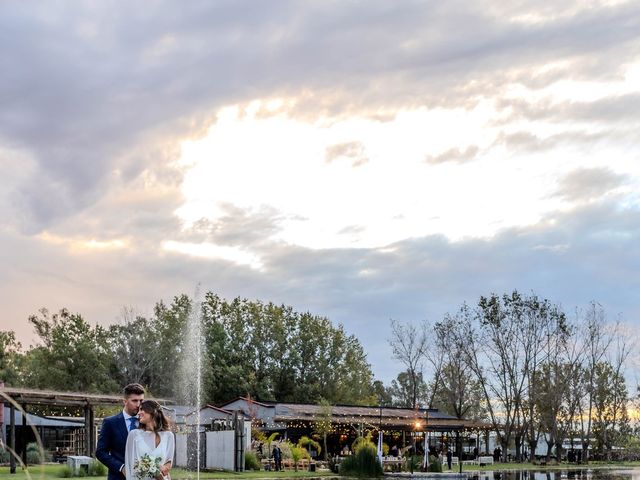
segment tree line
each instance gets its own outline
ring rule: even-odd
[[[203,362],[203,398],[209,403],[219,403],[247,394],[258,400],[269,401],[314,403],[323,398],[332,403],[368,404],[375,401],[372,372],[363,348],[355,336],[347,334],[341,325],[335,326],[326,318],[306,312],[297,312],[291,307],[238,298],[228,301],[209,291],[200,303],[204,349]],[[92,325],[79,314],[63,309],[55,313],[43,309],[28,318],[39,339],[39,343],[24,352],[13,331],[0,331],[0,377],[7,385],[41,389],[106,393],[118,392],[125,383],[138,382],[146,386],[153,395],[180,400],[179,364],[184,352],[187,321],[195,302],[186,295],[179,295],[168,304],[161,301],[156,304],[151,317],[140,316],[131,309],[124,310],[118,323],[108,326]]]
[[[425,322],[418,326],[392,321],[390,342],[394,357],[407,368],[387,388],[379,386],[379,396],[392,405],[415,408],[419,405],[438,408],[458,417],[475,418],[489,422],[496,434],[505,459],[509,448],[514,449],[517,460],[522,460],[525,444],[533,453],[539,445],[546,447],[546,456],[561,455],[564,438],[579,439],[586,462],[590,445],[601,457],[610,457],[614,447],[637,445],[637,436],[633,436],[628,411],[629,395],[624,375],[626,363],[631,349],[630,338],[619,321],[607,321],[604,309],[595,302],[569,316],[559,305],[535,295],[514,291],[510,294],[482,296],[475,305],[462,304],[457,311],[432,324]]]
[[[417,325],[391,321],[390,343],[394,359],[405,367],[388,385],[374,378],[364,350],[358,339],[326,318],[286,306],[239,298],[228,301],[209,291],[198,304],[186,295],[175,296],[170,303],[158,302],[149,317],[125,308],[118,323],[109,326],[91,325],[81,315],[64,309],[52,314],[45,309],[28,318],[40,341],[25,351],[11,331],[0,331],[0,379],[10,386],[103,393],[118,392],[123,384],[142,382],[153,395],[181,401],[179,361],[184,356],[187,320],[196,307],[202,319],[203,365],[203,399],[218,404],[245,394],[262,401],[316,403],[322,399],[331,404],[382,405],[410,408],[433,407],[457,417],[487,421],[498,436],[504,456],[511,447],[521,459],[525,445],[532,451],[543,441],[549,456],[554,448],[560,452],[564,438],[579,438],[585,452],[590,444],[605,455],[633,440],[627,407],[629,396],[624,374],[631,347],[618,322],[607,321],[604,310],[595,302],[569,316],[560,306],[538,296],[515,291],[509,294],[483,296],[473,305],[464,304],[437,322]]]

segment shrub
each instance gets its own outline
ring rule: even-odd
[[[442,464],[438,457],[430,455],[429,458],[429,462],[428,471],[431,472],[442,472]]]
[[[261,464],[258,458],[256,453],[252,451],[245,451],[245,470],[254,470],[259,471],[261,468]]]
[[[406,470],[411,471],[416,471],[421,469],[422,465],[423,458],[417,455],[413,455],[406,458],[405,466]]]
[[[91,476],[105,476],[108,474],[108,470],[106,466],[100,462],[96,460],[94,460],[89,464],[88,471],[88,475]]]
[[[68,466],[61,467],[57,472],[57,476],[62,478],[83,477],[89,476],[94,477],[100,477],[105,476],[109,473],[107,467],[97,460],[94,460],[89,463],[88,468],[80,467],[76,473]]]
[[[373,446],[377,451],[377,448],[373,442],[371,440],[371,435],[369,434],[366,438],[364,437],[357,437],[355,441],[352,444],[352,450],[354,454],[358,452],[361,447],[370,445]]]
[[[36,442],[32,442],[27,444],[27,464],[39,464],[43,463],[48,460],[48,456],[45,452],[41,450]]]
[[[0,463],[8,463],[10,460],[10,454],[6,449],[2,448],[0,448]]]
[[[68,466],[64,466],[57,472],[57,476],[63,478],[70,478],[74,476],[72,469]]]
[[[383,470],[377,456],[377,449],[370,441],[366,441],[359,444],[356,452],[343,460],[340,465],[340,474],[346,476],[365,477],[370,478],[383,476]]]
[[[291,449],[292,445],[288,442],[287,441],[279,442],[279,446],[281,450],[283,459],[290,459],[292,458],[292,454]]]

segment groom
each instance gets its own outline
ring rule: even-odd
[[[138,418],[137,416],[140,405],[144,399],[144,388],[141,384],[134,383],[126,386],[123,391],[124,396],[123,401],[123,411],[113,416],[104,419],[100,432],[96,450],[96,456],[102,463],[108,467],[108,480],[124,480],[124,473],[125,451],[126,442],[129,431],[138,427]]]

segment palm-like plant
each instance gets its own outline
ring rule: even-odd
[[[317,451],[319,455],[320,454],[322,450],[320,444],[316,441],[306,436],[302,436],[299,440],[297,446],[305,449],[309,452],[310,447]]]
[[[265,442],[267,445],[268,451],[268,455],[271,455],[271,446],[274,441],[279,434],[279,432],[275,432],[270,435],[267,438]]]
[[[298,463],[301,459],[307,457],[308,453],[305,448],[295,446],[291,446],[290,450],[291,452],[292,459],[294,463],[294,469],[297,473],[298,469]]]

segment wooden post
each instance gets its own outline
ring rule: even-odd
[[[26,438],[27,432],[27,405],[26,403],[22,405],[22,415],[21,436],[20,434],[22,450],[21,453],[23,463],[26,467],[27,463],[27,436]]]
[[[16,446],[15,423],[15,407],[12,402],[10,405],[10,420],[9,441],[9,445],[11,449],[10,460],[10,474],[16,474],[16,465],[15,450]]]
[[[95,452],[97,441],[96,435],[95,418],[95,414],[94,409],[92,405],[90,405],[90,456],[95,456]]]
[[[89,404],[84,405],[85,429],[85,436],[84,440],[85,440],[84,450],[86,456],[91,456],[91,419],[90,421],[91,413],[91,409]]]

